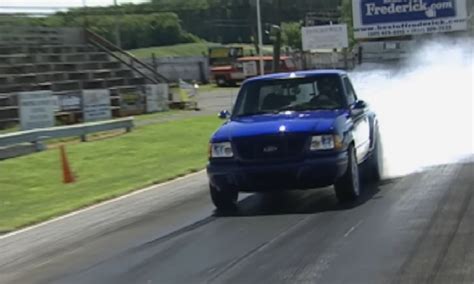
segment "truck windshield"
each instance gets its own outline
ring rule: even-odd
[[[344,107],[344,99],[341,81],[339,75],[322,75],[309,78],[296,78],[254,81],[245,84],[242,88],[240,92],[234,108],[234,116],[247,116],[261,114],[272,114],[287,111],[300,111],[319,110],[338,109]]]

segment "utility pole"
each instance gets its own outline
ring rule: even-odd
[[[88,26],[87,17],[87,7],[86,0],[82,0],[83,12],[83,24],[85,30]]]
[[[257,23],[258,35],[259,55],[260,75],[264,75],[264,68],[263,51],[263,47],[262,28],[261,17],[260,0],[256,0],[257,12]]]
[[[252,13],[248,13],[248,19],[250,27],[251,39],[253,45],[255,50],[255,54],[252,51],[252,56],[257,54],[258,56],[259,52],[258,34],[257,21],[256,16]],[[253,6],[250,6],[250,8],[253,8]]]
[[[273,49],[272,68],[272,73],[279,72],[280,68],[281,50],[281,27],[278,25],[273,25],[270,27],[270,31],[267,32],[271,35],[271,36],[273,43]]]
[[[275,14],[276,21],[276,25],[272,26],[271,31],[274,37],[273,53],[273,57],[272,72],[277,73],[275,72],[279,72],[280,68],[281,43],[281,0],[275,0],[276,2],[276,8],[277,10]]]

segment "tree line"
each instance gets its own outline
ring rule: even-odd
[[[114,42],[114,32],[118,25],[120,30],[122,47],[126,49],[194,42],[202,40],[223,43],[250,43],[255,41],[257,30],[255,0],[152,0],[151,3],[139,4],[126,4],[118,6],[77,8],[45,17],[13,17],[9,19],[16,25],[38,25],[51,27],[68,26],[79,26],[86,25],[93,30],[108,39]],[[300,27],[303,23],[306,13],[312,11],[328,11],[345,9],[348,1],[350,9],[350,0],[261,0],[262,19],[264,27],[276,24],[282,27],[284,44],[296,48],[301,45]],[[272,38],[265,32],[264,37],[265,43],[270,43]],[[346,13],[342,13],[343,17],[348,17]]]

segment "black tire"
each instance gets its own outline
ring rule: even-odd
[[[381,180],[383,175],[383,150],[381,142],[379,130],[377,128],[374,137],[375,137],[375,141],[374,148],[370,157],[368,161],[369,179],[369,181],[373,182],[377,182]]]
[[[223,77],[218,77],[217,76],[216,81],[217,86],[222,87],[228,86],[227,85],[227,80]]]
[[[216,208],[220,211],[224,212],[235,211],[237,207],[238,195],[238,191],[232,190],[227,190],[229,189],[219,191],[216,187],[210,185],[210,193],[212,201]]]
[[[347,169],[344,175],[338,180],[336,182],[334,186],[336,195],[340,203],[351,201],[355,201],[360,195],[360,185],[359,168],[357,163],[357,159],[355,150],[353,146],[350,146],[348,150],[348,164]]]

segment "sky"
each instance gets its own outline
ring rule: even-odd
[[[45,11],[44,8],[53,8],[56,7],[60,8],[71,7],[79,7],[83,5],[83,1],[85,1],[87,6],[107,6],[113,4],[113,0],[55,0],[54,1],[48,0],[0,0],[0,12],[12,12],[12,13],[16,12]],[[148,0],[118,0],[118,4],[131,3],[139,3],[148,2]],[[38,8],[42,8],[44,9],[36,9]]]

